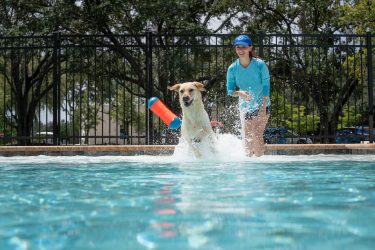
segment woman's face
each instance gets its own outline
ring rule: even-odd
[[[249,57],[249,54],[252,49],[253,46],[246,46],[242,45],[238,45],[234,47],[236,52],[239,57]]]

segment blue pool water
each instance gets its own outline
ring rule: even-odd
[[[165,250],[196,249],[247,249],[375,249],[375,156],[322,156],[272,156],[222,161],[184,161],[171,157],[143,156],[117,157],[28,157],[0,158],[0,249],[130,249],[161,249]]]

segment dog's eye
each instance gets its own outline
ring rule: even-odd
[[[194,89],[189,89],[189,91],[190,93],[194,91]]]
[[[182,90],[178,91],[182,94],[183,94],[184,90]]]

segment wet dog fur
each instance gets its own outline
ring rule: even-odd
[[[210,123],[209,117],[204,107],[201,91],[205,91],[204,85],[199,82],[186,82],[184,83],[178,83],[167,88],[170,90],[175,91],[179,94],[179,102],[182,110],[182,114],[181,137],[187,144],[190,152],[192,152],[196,158],[203,158],[207,152],[208,147],[210,153],[217,153],[216,144],[216,137]]]

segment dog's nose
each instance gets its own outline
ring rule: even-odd
[[[182,98],[184,102],[188,102],[190,100],[189,96],[185,96]]]

